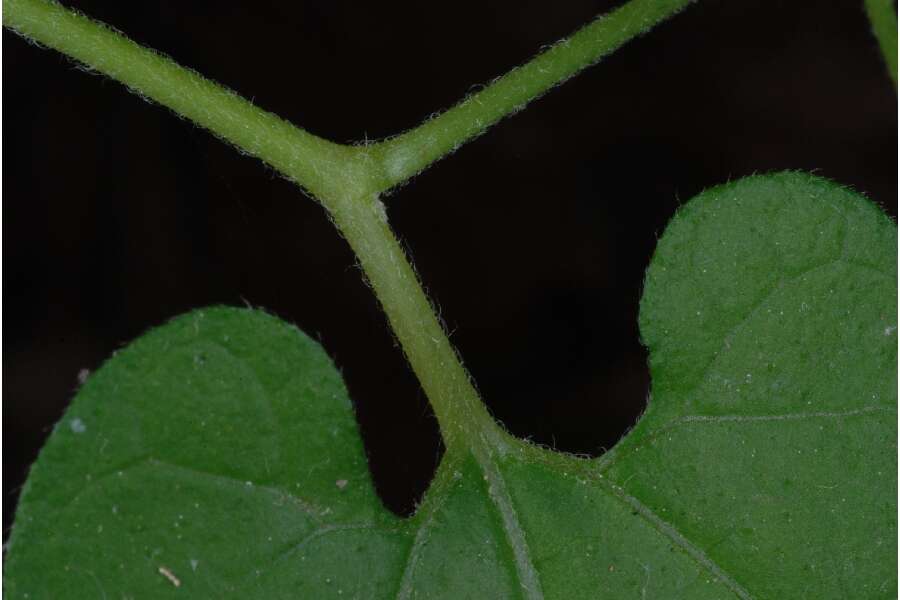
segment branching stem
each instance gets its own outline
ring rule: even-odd
[[[476,137],[505,117],[517,112],[552,88],[607,56],[630,40],[686,7],[694,0],[632,0],[614,11],[600,16],[568,38],[561,40],[523,65],[514,69],[445,112],[409,131],[375,146],[373,153],[384,166],[384,174],[388,188],[400,184],[441,158],[451,153],[464,143]]]
[[[441,115],[395,138],[370,146],[345,146],[321,139],[261,109],[227,89],[149,49],[144,48],[106,26],[48,0],[3,0],[3,24],[22,36],[62,52],[90,68],[125,84],[134,92],[167,107],[275,168],[321,202],[353,249],[436,413],[448,450],[464,440],[481,462],[486,462],[490,436],[500,431],[488,414],[421,287],[408,260],[390,228],[379,194],[405,181],[537,97],[689,4],[692,0],[633,0],[590,24]]]

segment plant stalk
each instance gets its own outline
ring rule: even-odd
[[[375,145],[372,152],[383,166],[386,187],[379,191],[401,184],[436,161],[453,152],[466,142],[478,136],[503,118],[521,110],[529,103],[586,68],[593,65],[629,41],[682,10],[695,0],[632,0],[617,9],[602,15],[567,38],[558,42],[529,61],[495,80],[480,91],[469,96],[452,108],[400,135]]]
[[[306,190],[325,207],[359,259],[363,271],[381,303],[393,329],[434,410],[448,449],[464,439],[488,472],[491,441],[500,430],[487,411],[439,321],[399,243],[390,228],[378,194],[406,180],[553,87],[688,5],[693,0],[634,0],[600,18],[441,115],[396,138],[371,146],[345,146],[319,138],[261,109],[232,92],[152,50],[144,48],[106,26],[48,0],[3,0],[3,24],[22,36],[62,52],[90,68],[125,84],[131,91],[167,107],[237,147],[240,151],[257,156]]]

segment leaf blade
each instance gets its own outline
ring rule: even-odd
[[[772,582],[758,577],[748,588],[761,597],[824,597],[849,584],[833,575],[842,572],[858,591],[896,579],[893,563],[862,549],[897,533],[889,515],[896,514],[896,226],[871,204],[854,193],[820,178],[794,172],[749,178],[704,192],[673,219],[649,268],[641,315],[642,334],[650,349],[654,396],[642,421],[608,461],[607,475],[658,513],[664,509],[681,515],[674,524],[695,540],[704,531],[703,544],[716,547],[711,558],[746,582],[761,572],[780,574]],[[855,477],[847,464],[851,454],[875,476],[866,480]],[[854,491],[834,500],[822,492],[837,488]],[[718,504],[704,501],[707,493],[721,493]],[[822,565],[841,555],[841,569]],[[727,506],[735,513],[716,514],[715,507]],[[863,504],[848,511],[847,499]],[[796,545],[805,535],[815,543]],[[781,529],[759,527],[778,521]],[[674,467],[673,456],[686,460]],[[828,519],[838,511],[847,517]]]
[[[403,521],[384,510],[372,488],[349,400],[336,372],[320,348],[297,330],[261,313],[230,309],[193,313],[141,339],[110,362],[85,386],[48,442],[23,495],[7,563],[7,591],[13,598],[25,591],[76,592],[84,596],[135,592],[156,595],[302,597],[510,597],[737,598],[831,597],[852,592],[867,597],[890,597],[897,585],[892,539],[896,537],[896,226],[860,196],[814,176],[786,173],[746,179],[710,190],[688,204],[665,232],[650,268],[641,312],[642,334],[651,351],[654,396],[638,425],[608,455],[592,461],[558,454],[496,432],[470,431],[479,439],[449,448],[417,514]],[[142,502],[143,514],[128,514],[128,503]],[[109,543],[110,533],[127,542]]]
[[[230,594],[253,581],[256,569],[273,564],[294,544],[326,526],[337,532],[364,526],[407,539],[403,523],[383,508],[373,489],[349,399],[340,377],[320,347],[303,333],[264,313],[239,309],[217,308],[193,312],[147,334],[108,362],[84,386],[53,433],[29,476],[10,541],[6,589],[13,598],[34,586],[43,590],[48,573],[60,573],[56,590],[80,589],[90,597],[101,580],[106,594],[132,594],[135,587],[158,594],[175,587],[157,572],[163,566],[179,577],[181,593],[192,589],[196,596]],[[79,566],[80,554],[91,566]]]

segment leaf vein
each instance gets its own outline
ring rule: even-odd
[[[253,490],[259,490],[284,497],[292,501],[296,506],[309,515],[317,518],[328,513],[328,508],[319,506],[284,489],[273,486],[257,484],[251,481],[241,480],[233,476],[214,473],[193,467],[189,467],[150,457],[145,461],[152,466],[164,467],[176,472],[180,472],[240,487],[246,490],[249,482]]]
[[[881,405],[872,405],[846,411],[827,411],[758,415],[688,415],[676,418],[662,426],[647,433],[628,450],[627,454],[618,454],[612,451],[597,461],[597,472],[602,473],[610,469],[625,457],[644,447],[651,441],[680,427],[694,423],[759,423],[777,421],[798,421],[814,419],[837,419],[858,416],[878,412],[892,412],[893,407]]]
[[[420,559],[422,549],[427,542],[430,525],[434,522],[434,517],[441,507],[447,495],[443,493],[436,502],[432,504],[428,514],[423,523],[419,528],[413,541],[406,559],[403,574],[401,578],[401,582],[396,595],[397,600],[404,600],[410,597],[412,590],[412,584],[414,573]]]
[[[609,482],[601,480],[600,488],[605,490],[610,496],[624,503],[652,525],[656,529],[678,547],[711,573],[741,600],[753,600],[753,596],[704,552],[676,529],[673,525],[664,520],[651,509],[636,498],[626,493],[620,488]]]
[[[543,600],[542,588],[538,574],[531,560],[528,544],[510,495],[507,489],[505,481],[496,463],[487,450],[484,455],[477,452],[475,454],[484,473],[488,486],[488,493],[499,513],[511,548],[515,559],[516,569],[524,595],[530,600]],[[485,448],[489,448],[490,444],[484,443]]]
[[[298,541],[291,544],[277,556],[274,560],[279,562],[283,560],[296,552],[301,550],[308,544],[314,540],[336,532],[356,530],[374,530],[379,529],[374,523],[357,523],[355,524],[333,525],[327,525],[319,528],[307,534]]]

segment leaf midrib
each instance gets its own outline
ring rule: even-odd
[[[544,596],[539,576],[531,558],[531,551],[504,478],[494,457],[496,453],[506,453],[510,451],[506,436],[495,421],[486,422],[476,418],[469,418],[469,428],[462,427],[464,443],[447,448],[443,463],[431,485],[468,451],[474,458],[484,478],[490,500],[500,517],[507,542],[513,554],[518,581],[524,597],[528,600],[543,600]],[[449,492],[449,487],[436,490],[437,494],[426,500],[427,504],[423,506],[423,522],[419,528],[408,556],[401,585],[397,594],[398,600],[407,597],[410,590],[413,573],[418,557],[415,553],[421,539],[425,538],[427,528]]]
[[[530,558],[531,552],[511,498],[506,490],[505,481],[494,458],[495,453],[509,453],[517,450],[524,451],[523,461],[530,463],[547,462],[545,458],[564,459],[587,474],[593,482],[610,497],[636,512],[655,530],[683,551],[741,600],[753,600],[752,594],[685,535],[673,524],[664,519],[638,498],[629,494],[604,475],[620,460],[634,451],[636,447],[630,448],[627,454],[608,453],[608,460],[587,459],[561,454],[506,435],[481,435],[471,435],[476,442],[469,446],[488,485],[489,496],[493,505],[500,515],[509,544],[516,558],[516,571],[524,594],[529,600],[543,598],[539,575]],[[688,415],[671,420],[667,423],[644,434],[638,445],[681,426],[698,422],[713,424],[724,423],[757,423],[782,420],[799,420],[821,418],[844,418],[891,410],[890,406],[873,405],[847,411],[833,412],[826,411],[759,415]],[[397,595],[398,600],[408,597],[418,556],[416,550],[427,537],[427,529],[433,520],[433,516],[441,507],[449,489],[440,489],[423,508],[423,519],[411,548],[402,582]],[[445,460],[454,462],[457,456],[445,456]],[[478,456],[474,450],[479,447],[484,454]],[[551,464],[554,469],[559,465]]]

